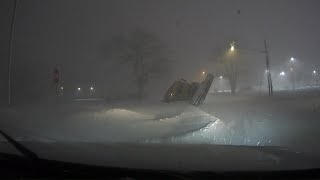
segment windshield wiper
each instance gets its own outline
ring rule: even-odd
[[[7,134],[1,130],[0,129],[0,134],[2,134],[8,142],[12,145],[21,153],[26,157],[31,159],[32,160],[39,160],[39,158],[36,153],[35,153],[27,148],[23,145],[15,140]]]

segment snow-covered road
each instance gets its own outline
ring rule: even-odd
[[[158,139],[151,141],[157,143],[171,143],[204,144],[248,145],[251,146],[277,146],[286,147],[296,151],[312,153],[319,155],[320,149],[320,140],[316,137],[320,137],[320,99],[313,97],[254,97],[232,96],[208,96],[207,101],[200,107],[201,111],[212,115],[218,119],[204,128],[182,135],[175,136],[165,139]]]
[[[100,143],[121,142],[162,143],[207,144],[246,145],[261,146],[277,146],[288,147],[298,151],[310,151],[319,152],[320,144],[317,138],[320,134],[318,130],[320,126],[320,120],[319,99],[315,98],[277,97],[272,98],[264,97],[218,96],[210,96],[201,107],[195,107],[185,103],[175,103],[167,104],[163,103],[143,104],[115,104],[111,105],[106,103],[89,104],[65,104],[41,106],[27,106],[1,110],[1,128],[19,140],[63,142],[67,141],[80,142],[96,142]]]
[[[202,111],[196,107],[184,103],[170,104],[159,104],[144,106],[120,106],[98,105],[93,106],[73,105],[62,105],[46,107],[6,109],[2,111],[2,117],[1,126],[11,134],[14,132],[19,140],[75,141],[86,142],[144,142],[151,139],[160,139],[187,134],[187,133],[196,131],[203,128],[216,121],[216,118],[209,114]]]

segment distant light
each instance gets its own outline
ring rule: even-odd
[[[314,69],[313,74],[316,74],[316,71]]]
[[[284,74],[286,73],[282,71],[280,74],[282,76],[286,75]]]
[[[205,72],[205,71],[203,71],[202,73],[204,76]]]
[[[229,45],[231,46],[230,49],[232,51],[236,50],[235,49],[235,42],[233,42]]]
[[[293,71],[293,68],[290,68],[290,71]]]
[[[81,89],[82,88],[78,87],[77,90],[80,91]]]
[[[218,78],[223,79],[223,76],[221,76]]]
[[[173,96],[173,93],[171,93],[170,96]]]
[[[268,73],[268,69],[266,69],[265,72]]]
[[[59,89],[63,90],[64,89],[63,86]]]
[[[92,87],[90,87],[91,92],[93,90],[95,89]]]
[[[294,59],[295,58],[291,57],[290,61],[294,61]]]

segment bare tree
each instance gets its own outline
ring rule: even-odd
[[[221,54],[221,56],[216,57],[217,60],[215,64],[216,68],[217,68],[216,71],[221,73],[228,79],[232,95],[233,94],[235,94],[237,87],[240,73],[239,60],[239,55],[235,50],[231,52],[232,51],[224,51],[220,50],[218,54]]]
[[[166,63],[168,59],[168,50],[161,40],[155,35],[151,33],[140,30],[137,30],[127,36],[117,36],[113,38],[112,47],[113,45],[113,53],[116,53],[116,55],[122,62],[129,63],[132,67],[133,80],[136,85],[138,92],[137,94],[140,99],[145,95],[145,88],[149,81],[151,74],[155,74],[163,72],[166,68]]]
[[[239,75],[239,67],[238,62],[235,58],[229,59],[228,58],[223,61],[224,72],[226,77],[228,78],[232,94],[235,94],[237,86],[238,79]]]

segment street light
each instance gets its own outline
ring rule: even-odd
[[[292,56],[290,60],[292,62],[295,60]]]
[[[231,49],[229,50],[234,51],[234,46],[231,46]]]
[[[268,71],[266,71],[268,86],[268,90],[269,96],[273,96],[273,88],[271,75],[270,66],[269,52],[267,47],[267,43],[265,39],[264,42],[264,49],[263,51],[257,50],[248,50],[251,51],[258,53],[261,53],[265,55],[265,59],[266,69]],[[235,51],[235,42],[232,42],[230,45],[230,54]],[[241,49],[237,48],[237,51],[242,51]]]
[[[283,71],[279,74],[282,76],[286,75],[285,74],[285,72]]]
[[[92,91],[95,89],[91,86],[90,89]]]
[[[202,74],[203,76],[205,73],[205,71],[203,71]]]
[[[296,73],[293,71],[295,58],[291,57],[290,62],[290,67],[291,65],[290,69],[292,77],[292,90],[295,90],[295,85],[296,77]]]
[[[222,75],[218,78],[223,79],[223,76]]]
[[[317,71],[313,70],[313,74],[316,74],[316,72]]]
[[[81,91],[81,88],[79,87],[76,89],[79,91]]]
[[[65,88],[63,86],[59,89],[63,90]]]
[[[230,49],[232,51],[236,50],[235,49],[235,43],[233,42],[229,45],[231,46]]]

